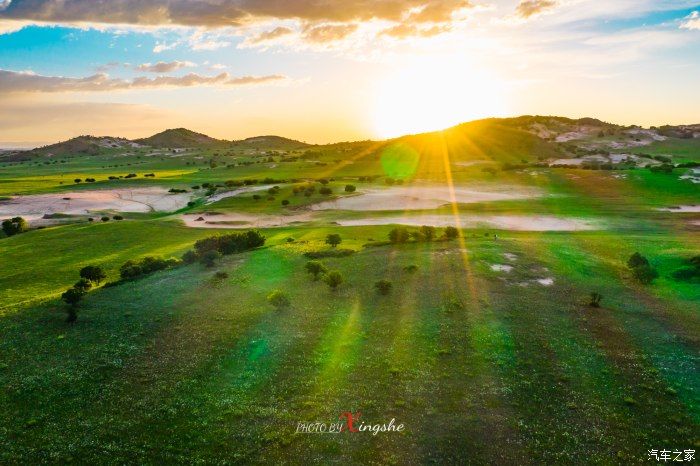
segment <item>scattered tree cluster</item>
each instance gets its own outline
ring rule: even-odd
[[[20,217],[16,217],[4,220],[2,223],[2,229],[6,236],[12,236],[18,234],[23,233],[29,230],[29,224],[24,218]]]
[[[249,231],[224,235],[208,237],[197,241],[194,245],[194,250],[187,251],[182,258],[184,262],[190,264],[199,261],[208,267],[212,267],[215,263],[217,259],[224,255],[228,255],[242,252],[263,246],[265,244],[266,238],[258,230],[249,230]]]
[[[138,261],[130,260],[123,264],[120,268],[120,277],[125,280],[129,280],[137,278],[141,276],[150,274],[157,271],[175,267],[179,265],[180,261],[174,258],[168,259],[158,258],[160,257],[147,256]]]
[[[106,277],[106,274],[102,268],[90,265],[83,268],[79,271],[80,279],[73,287],[67,290],[61,295],[61,299],[67,304],[66,311],[67,315],[66,322],[73,323],[77,320],[78,307],[80,302],[83,298],[94,285],[99,286]]]
[[[404,227],[396,227],[390,231],[388,237],[390,242],[396,244],[401,243],[405,243],[412,239],[417,242],[430,242],[437,238],[437,229],[432,226],[423,225],[416,231],[410,231]],[[442,238],[447,240],[456,239],[459,235],[459,230],[453,226],[449,226],[444,229]]]

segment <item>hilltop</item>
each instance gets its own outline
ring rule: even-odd
[[[215,139],[204,134],[192,131],[185,128],[178,128],[174,129],[168,129],[147,138],[137,139],[133,142],[156,148],[186,148],[226,144],[227,141]]]

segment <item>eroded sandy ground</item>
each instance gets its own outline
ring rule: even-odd
[[[493,187],[478,189],[462,187],[455,187],[453,191],[447,186],[408,186],[379,189],[365,190],[360,194],[317,204],[311,207],[312,210],[382,211],[399,211],[433,209],[452,203],[474,203],[495,201],[516,200],[538,197],[544,195],[541,191],[534,188],[510,186],[502,186],[497,190]]]
[[[683,213],[700,213],[700,205],[684,205],[680,206],[677,206],[665,208],[660,208],[656,210],[666,212]]]
[[[191,198],[191,194],[185,193],[174,194],[168,193],[166,189],[158,187],[146,187],[142,188],[101,190],[93,190],[21,196],[4,201],[0,201],[0,218],[20,216],[30,221],[41,219],[46,215],[56,214],[83,215],[104,211],[135,212],[174,211],[184,207]]]

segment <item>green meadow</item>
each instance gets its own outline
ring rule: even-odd
[[[645,464],[649,449],[697,449],[700,445],[700,283],[697,276],[679,280],[677,273],[700,255],[700,213],[663,209],[700,204],[699,186],[683,177],[688,167],[663,173],[644,167],[605,169],[556,168],[541,164],[544,157],[560,157],[561,147],[511,130],[469,127],[462,133],[409,137],[401,142],[352,143],[304,148],[198,147],[181,154],[113,150],[0,163],[0,195],[4,198],[95,190],[151,188],[186,190],[191,202],[174,211],[123,212],[101,208],[23,232],[0,240],[0,463],[8,464],[460,464]],[[396,200],[395,208],[313,211],[322,202],[355,200],[372,193],[426,186],[502,194],[535,193],[518,198],[448,202],[428,208],[409,195]],[[266,244],[206,261],[178,262],[199,240],[259,228]],[[419,235],[419,225],[407,227],[414,235],[401,244],[388,241],[395,224],[381,224],[384,217],[458,217],[459,235],[447,238],[441,225],[433,238]],[[367,424],[403,424],[402,432],[298,433],[299,423],[336,423],[348,411]],[[80,279],[79,271],[90,264],[103,268],[107,278],[87,292],[77,306],[77,321],[68,324],[62,294]],[[185,226],[182,215],[280,217],[279,226],[245,224]],[[668,140],[638,150],[698,162],[698,144]],[[178,259],[167,268],[135,277],[120,277],[121,265],[149,256]],[[343,277],[336,289],[305,271],[312,256]],[[639,252],[657,274],[650,283],[641,282],[626,262]],[[275,290],[283,293],[290,303],[275,307],[268,298]],[[565,227],[536,229],[532,225],[557,221]],[[383,279],[392,284],[385,295],[375,285]],[[325,243],[331,234],[341,235],[337,248]],[[463,144],[459,138],[477,138],[479,144]],[[359,226],[341,226],[347,220],[361,221]],[[592,304],[592,293],[602,296],[597,307]],[[306,214],[306,221],[283,222]],[[213,198],[239,188],[239,194]]]

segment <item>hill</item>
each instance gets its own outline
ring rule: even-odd
[[[233,141],[233,145],[239,147],[247,147],[259,149],[282,150],[293,150],[311,147],[311,145],[306,143],[291,139],[272,135],[265,136],[261,136],[248,138],[238,141]]]
[[[215,139],[204,134],[195,132],[184,128],[177,128],[175,129],[169,129],[154,135],[147,138],[137,139],[133,141],[139,144],[150,146],[156,148],[171,148],[198,147],[212,145],[219,145],[226,144],[228,141]]]

